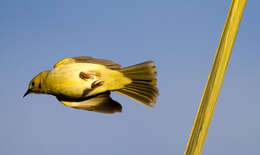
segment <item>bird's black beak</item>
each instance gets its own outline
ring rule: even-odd
[[[28,94],[32,93],[32,90],[30,89],[28,89],[24,95],[23,97],[27,96]]]

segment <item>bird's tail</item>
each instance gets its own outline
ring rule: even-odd
[[[152,107],[155,105],[157,96],[158,96],[158,90],[156,86],[157,82],[156,75],[156,68],[153,61],[148,61],[139,64],[120,69],[119,71],[132,80],[132,82],[124,87],[125,88],[115,91],[115,92],[131,98],[147,106]]]

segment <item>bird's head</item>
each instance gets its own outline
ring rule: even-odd
[[[44,93],[43,82],[44,81],[46,77],[49,72],[50,71],[44,71],[42,72],[37,75],[30,81],[28,89],[24,95],[23,97],[24,97],[31,93]]]

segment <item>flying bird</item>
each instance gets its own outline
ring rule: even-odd
[[[155,105],[158,94],[156,74],[156,68],[153,61],[149,61],[123,68],[120,65],[109,60],[92,58],[87,56],[81,56],[79,57],[66,58],[56,63],[52,70],[47,70],[42,72],[37,75],[30,81],[28,89],[24,95],[25,96],[31,93],[54,95],[60,102],[67,106],[74,108],[91,111],[102,113],[112,113],[121,112],[122,108],[121,104],[111,98],[110,93],[113,92],[126,96],[149,107],[153,107]]]

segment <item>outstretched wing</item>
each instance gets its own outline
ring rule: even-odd
[[[54,65],[54,69],[55,68],[59,66],[72,63],[91,63],[104,65],[109,68],[112,69],[119,69],[120,67],[120,65],[116,63],[113,62],[113,61],[102,59],[98,59],[87,56],[80,56],[78,57],[66,58],[58,62]]]
[[[117,102],[113,100],[110,96],[110,92],[109,91],[89,97],[81,99],[66,99],[61,97],[57,97],[58,100],[65,105],[73,108],[85,110],[98,112],[101,113],[112,113],[121,112],[122,110],[122,106]]]

